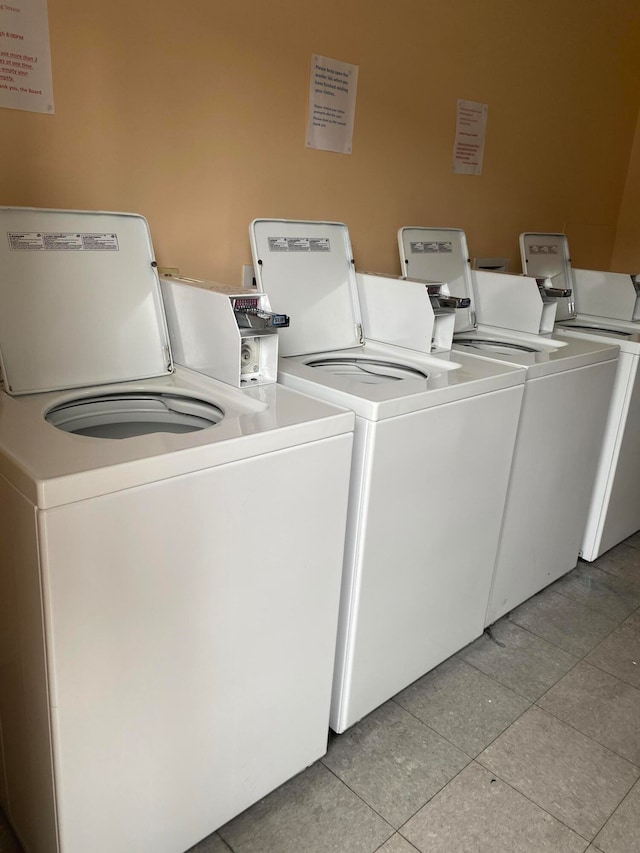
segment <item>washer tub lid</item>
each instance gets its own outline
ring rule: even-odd
[[[132,214],[0,207],[0,364],[7,392],[16,395],[163,376],[173,371],[167,328],[148,225],[144,217]]]
[[[444,282],[448,284],[450,294],[455,297],[471,299],[469,308],[455,310],[455,332],[471,330],[475,328],[475,299],[470,259],[465,232],[457,228],[403,227],[398,231],[398,240],[403,274],[409,278]]]
[[[563,277],[563,286],[573,289],[573,278],[567,236],[561,233],[525,232],[520,235],[521,258],[524,274],[536,277],[549,277],[559,281],[558,277]]]
[[[347,226],[341,223],[325,222],[258,219],[251,222],[250,235],[255,272],[259,289],[268,294],[271,310],[289,315],[290,327],[278,331],[280,354],[285,356],[327,352],[361,346],[362,324],[353,257]]]

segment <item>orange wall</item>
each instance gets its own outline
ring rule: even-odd
[[[0,109],[0,200],[6,204],[127,210],[143,213],[150,221],[159,264],[179,267],[182,273],[240,283],[241,265],[251,261],[246,228],[254,216],[345,220],[350,227],[358,268],[397,273],[396,230],[403,225],[447,225],[465,228],[473,255],[509,255],[518,270],[517,235],[522,230],[567,230],[576,267],[609,265],[640,101],[636,51],[640,33],[637,0],[364,0],[228,0],[113,0],[104,4],[82,0],[48,0],[56,114],[50,116]],[[305,149],[304,145],[310,62],[312,52],[360,65],[352,156]],[[457,97],[490,105],[483,176],[453,176],[451,163]]]
[[[639,118],[630,160],[626,184],[621,207],[611,266],[612,271],[639,273],[640,269],[640,118]]]

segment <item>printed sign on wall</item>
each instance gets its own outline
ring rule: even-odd
[[[482,169],[485,140],[488,106],[485,104],[458,99],[457,104],[457,111],[456,132],[453,159],[453,174],[460,174],[481,175]]]
[[[307,147],[342,153],[351,153],[358,71],[358,66],[317,55],[312,55],[309,100],[309,110],[306,143]]]
[[[46,0],[10,0],[10,2],[0,2],[0,107],[54,114],[48,21]]]

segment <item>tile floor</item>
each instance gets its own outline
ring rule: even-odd
[[[327,756],[188,851],[192,853],[487,853],[640,853],[640,532],[591,564],[580,562],[575,570],[498,622],[491,631],[412,685],[342,735],[331,737]],[[0,820],[0,853],[20,853],[10,829]]]

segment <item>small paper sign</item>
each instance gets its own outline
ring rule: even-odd
[[[341,153],[351,154],[358,72],[358,66],[313,54],[311,67],[308,121],[306,147]]]
[[[456,132],[453,157],[453,174],[460,174],[481,175],[482,171],[488,108],[487,104],[458,99],[457,104],[457,111]]]

